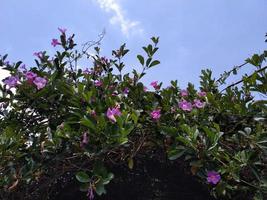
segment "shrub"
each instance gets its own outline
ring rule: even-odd
[[[267,191],[266,172],[267,139],[266,102],[267,82],[265,61],[267,51],[260,55],[256,54],[246,60],[246,65],[251,64],[257,69],[250,75],[244,75],[240,81],[228,86],[224,82],[230,75],[235,74],[243,65],[223,74],[218,80],[214,79],[210,70],[202,70],[200,78],[200,87],[198,91],[190,82],[186,89],[179,88],[176,81],[172,81],[170,87],[162,88],[162,83],[152,82],[153,91],[148,91],[141,81],[148,69],[161,63],[153,57],[157,51],[159,38],[151,37],[152,43],[144,47],[144,55],[136,56],[142,67],[141,73],[134,69],[132,73],[124,73],[123,57],[129,52],[125,44],[111,53],[113,57],[109,59],[100,55],[99,41],[95,43],[86,43],[81,51],[77,50],[73,35],[68,37],[65,29],[60,29],[60,39],[53,39],[51,45],[63,47],[61,51],[57,51],[52,58],[44,51],[35,53],[36,67],[28,69],[20,62],[10,64],[6,62],[7,55],[1,57],[0,62],[11,75],[4,80],[4,84],[1,88],[0,139],[0,175],[1,198],[6,199],[21,195],[25,199],[30,199],[34,188],[38,183],[40,191],[43,185],[51,185],[61,177],[68,173],[74,174],[81,185],[80,190],[87,192],[88,199],[93,199],[95,193],[101,195],[106,193],[105,186],[115,177],[104,165],[108,162],[127,162],[130,169],[134,167],[135,156],[142,150],[162,148],[170,160],[183,159],[189,171],[208,187],[212,195],[220,199],[243,197],[250,194],[255,199],[263,199]],[[78,68],[78,63],[82,58],[93,59],[92,68],[83,70]],[[95,55],[90,55],[87,50],[94,45]],[[265,95],[263,101],[251,95]]]

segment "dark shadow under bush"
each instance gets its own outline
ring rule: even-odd
[[[107,194],[100,197],[96,197],[96,199],[103,200],[126,200],[124,199],[132,200],[172,200],[176,199],[183,200],[210,200],[212,199],[209,194],[205,189],[195,178],[190,175],[185,173],[182,163],[166,161],[165,159],[159,160],[153,157],[146,157],[140,158],[144,155],[139,155],[139,159],[135,159],[134,167],[131,171],[127,165],[115,164],[109,167],[109,170],[116,174],[115,178],[113,179],[111,183],[107,185]],[[54,199],[57,200],[82,200],[86,199],[85,194],[80,192],[79,193],[78,184],[74,183],[65,187]]]

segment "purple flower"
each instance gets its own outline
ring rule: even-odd
[[[102,82],[98,80],[97,79],[94,83],[96,87],[101,87],[102,86]]]
[[[40,77],[36,77],[33,82],[37,87],[38,91],[39,90],[45,87],[47,83],[47,80],[44,78]]]
[[[18,81],[19,83],[19,78],[16,76],[10,76],[5,80],[3,81],[5,85],[6,84],[8,87],[9,85],[9,88],[15,87],[19,84]]]
[[[57,47],[55,46],[62,44],[56,39],[52,39],[51,44],[53,47]]]
[[[88,137],[88,133],[86,132],[83,133],[82,145],[84,145],[88,144],[89,140]]]
[[[112,122],[116,122],[116,120],[115,116],[120,116],[121,114],[121,112],[118,106],[114,108],[108,108],[106,115]]]
[[[161,116],[161,112],[160,114],[161,110],[159,109],[155,109],[157,110],[153,110],[150,114],[151,118],[155,120],[158,120]]]
[[[24,63],[23,65],[19,67],[19,71],[25,73],[26,73],[27,69],[26,70],[26,65]]]
[[[60,34],[65,34],[67,30],[66,28],[58,28],[58,30],[62,33]]]
[[[87,196],[89,200],[93,200],[94,199],[93,188],[91,185],[88,189],[88,191]]]
[[[129,88],[125,87],[127,88],[124,88],[123,92],[124,94],[128,94],[129,92]]]
[[[87,67],[84,71],[83,69],[83,74],[90,75],[94,72],[93,71],[88,69]]]
[[[189,96],[188,95],[188,91],[184,89],[180,91],[180,95],[183,97]]]
[[[34,80],[37,76],[38,75],[33,72],[29,71],[25,73],[26,79],[31,82],[35,81]]]
[[[36,53],[32,54],[40,59],[42,59],[44,55],[43,56],[43,52],[39,51],[41,52],[34,52]]]
[[[203,108],[205,105],[205,103],[198,99],[195,99],[194,102],[194,106],[197,108]]]
[[[149,84],[156,90],[160,89],[160,86],[158,85],[158,81],[154,81]]]
[[[198,96],[201,97],[205,97],[206,96],[206,92],[204,91],[200,91],[199,93],[198,91]]]
[[[219,173],[214,171],[208,171],[207,175],[207,179],[208,183],[215,185],[221,180],[221,177]]]
[[[187,100],[181,100],[183,101],[179,102],[178,106],[180,106],[178,107],[184,111],[189,111],[189,113],[192,109],[192,104],[191,103],[186,101]]]

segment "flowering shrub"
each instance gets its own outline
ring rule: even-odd
[[[124,73],[123,57],[129,52],[124,43],[118,50],[112,51],[113,58],[101,57],[98,42],[94,44],[96,55],[91,55],[86,51],[93,45],[89,42],[79,51],[75,49],[74,35],[68,36],[66,29],[60,29],[60,39],[52,39],[51,45],[63,48],[52,57],[44,51],[34,53],[36,66],[28,69],[20,62],[13,64],[6,63],[7,56],[1,56],[0,65],[4,65],[11,75],[4,80],[4,85],[0,87],[1,92],[0,133],[0,175],[1,199],[15,198],[31,199],[36,185],[42,191],[42,184],[51,189],[53,183],[68,173],[74,174],[81,187],[88,199],[93,199],[97,195],[106,194],[105,186],[115,177],[105,166],[107,162],[128,162],[129,170],[134,167],[135,155],[148,149],[164,148],[169,160],[183,159],[189,171],[208,187],[212,195],[219,199],[235,199],[250,195],[254,199],[263,199],[267,191],[266,173],[267,139],[267,111],[266,100],[259,100],[251,95],[267,95],[267,80],[265,62],[267,52],[247,58],[246,63],[255,66],[255,73],[243,76],[242,80],[229,86],[225,85],[225,80],[240,67],[224,73],[216,82],[210,70],[202,70],[200,85],[198,91],[190,82],[185,90],[177,87],[177,81],[172,81],[170,87],[160,89],[162,84],[154,80],[151,84],[155,91],[148,91],[141,81],[148,69],[161,63],[153,58],[158,49],[158,38],[152,37],[152,43],[144,48],[144,55],[136,56],[142,67],[140,74],[136,69],[131,73]],[[80,58],[93,58],[92,68],[83,70],[77,68]]]

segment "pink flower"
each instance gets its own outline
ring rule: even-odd
[[[179,102],[178,106],[180,106],[178,107],[184,111],[189,111],[189,113],[192,109],[192,104],[191,103],[186,101],[187,100],[181,100],[183,101]]]
[[[158,81],[154,81],[149,84],[153,87],[154,87],[155,90],[161,89],[160,88],[159,84],[158,86]]]
[[[116,118],[114,117],[119,116],[121,116],[121,112],[118,106],[114,108],[108,108],[106,115],[112,122],[116,122]]]
[[[51,45],[54,47],[57,47],[55,46],[62,44],[56,39],[52,39]]]
[[[206,96],[206,92],[204,91],[200,91],[199,93],[198,91],[198,96],[201,97],[205,97]]]
[[[16,76],[10,76],[5,80],[2,82],[7,85],[9,88],[9,89],[13,87],[15,87],[19,84],[18,81],[19,83],[19,78]]]
[[[39,90],[45,87],[47,83],[47,80],[44,78],[40,77],[36,77],[33,82],[37,87],[38,91]]]
[[[25,73],[26,78],[29,82],[33,82],[33,81],[37,76],[38,75],[33,72],[29,71]]]
[[[189,96],[188,95],[188,91],[183,89],[183,90],[180,91],[180,95],[183,97]]]
[[[60,34],[65,34],[67,30],[66,28],[58,28],[58,30],[62,33]]]
[[[195,99],[194,102],[194,106],[197,108],[203,108],[205,105],[205,103],[198,99]]]
[[[102,82],[98,80],[97,79],[94,83],[96,87],[101,87],[102,86]]]
[[[41,52],[34,52],[36,53],[32,54],[40,59],[42,59],[44,55],[43,56],[43,52],[39,51]]]
[[[221,179],[221,177],[219,173],[214,171],[209,171],[207,174],[207,179],[208,183],[210,183],[214,185],[216,185]]]
[[[160,114],[161,110],[159,109],[155,109],[157,110],[153,110],[150,114],[151,118],[155,120],[158,120],[161,116],[161,112]]]
[[[97,111],[93,110],[92,109],[91,114],[93,117],[96,117],[96,112]]]

